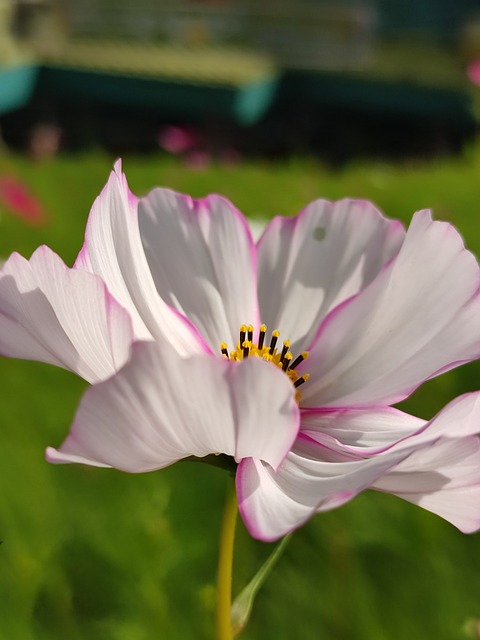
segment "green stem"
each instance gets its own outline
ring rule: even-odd
[[[234,636],[232,626],[231,617],[232,581],[235,529],[238,510],[235,486],[233,479],[229,479],[229,485],[225,505],[220,537],[218,565],[217,592],[217,640],[232,640]]]

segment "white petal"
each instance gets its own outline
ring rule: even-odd
[[[400,253],[365,290],[336,309],[326,318],[311,349],[307,366],[301,365],[313,375],[303,388],[302,406],[344,406],[394,403],[405,397],[426,379],[480,355],[480,299],[479,295],[480,273],[474,256],[465,250],[461,238],[452,226],[443,222],[432,222],[430,214],[425,211],[415,215]]]
[[[440,516],[453,524],[466,534],[480,529],[480,438],[473,436],[454,440],[441,439],[434,444],[419,450],[395,467],[395,469],[375,482],[372,487],[384,492],[392,493]]]
[[[425,423],[423,427],[411,438],[403,440],[396,445],[396,447],[409,447],[413,442],[417,448],[421,445],[428,447],[431,443],[441,438],[446,438],[455,439],[468,437],[480,433],[480,392],[473,392],[462,395],[456,398],[449,403],[431,420]]]
[[[163,301],[156,290],[143,249],[138,226],[137,199],[129,190],[125,176],[121,171],[121,165],[118,161],[104,189],[93,205],[87,225],[84,245],[75,263],[75,269],[88,271],[100,275],[113,295],[129,312],[133,320],[136,339],[154,339],[165,337],[180,354],[185,355],[202,352],[206,348],[194,327]]]
[[[301,411],[301,430],[302,434],[330,449],[345,455],[364,458],[390,451],[417,450],[430,447],[436,441],[447,438],[457,440],[467,438],[480,432],[480,392],[465,394],[454,399],[429,422],[388,406],[345,409]]]
[[[257,358],[252,358],[236,363],[206,354],[183,359],[168,346],[147,342],[133,345],[131,359],[119,373],[104,383],[89,388],[83,398],[69,436],[58,451],[48,449],[48,459],[53,462],[78,462],[108,465],[128,472],[142,472],[162,468],[188,456],[202,457],[209,454],[222,453],[232,456],[238,461],[245,457],[255,457],[266,461],[275,469],[281,462],[298,434],[299,412],[294,397],[294,389],[290,381],[278,368]]]
[[[425,425],[426,421],[387,406],[380,407],[337,410],[321,410],[303,411],[301,418],[302,432],[317,442],[337,451],[363,457],[375,455],[390,447],[399,441],[417,432]]]
[[[42,361],[69,369],[92,383],[107,378],[121,368],[128,357],[131,343],[133,338],[130,318],[127,313],[112,297],[101,279],[94,275],[68,268],[59,257],[46,247],[40,247],[29,261],[14,253],[5,264],[0,276],[0,352],[5,356]]]
[[[246,219],[226,200],[214,194],[200,201],[165,189],[155,189],[144,199],[139,202],[139,219],[140,231],[147,258],[158,292],[167,303],[189,318],[201,332],[214,352],[219,354],[219,344],[225,341],[232,349],[237,342],[239,329],[242,324],[260,325],[256,292],[256,251]]]
[[[271,221],[260,240],[258,248],[259,296],[262,320],[271,330],[278,329],[284,338],[290,340],[294,351],[301,351],[309,347],[322,320],[331,309],[369,284],[387,262],[398,252],[405,234],[403,227],[399,222],[387,220],[373,205],[366,201],[344,200],[332,203],[321,199],[312,203],[295,218],[276,218]]]
[[[267,465],[257,460],[247,459],[241,462],[237,472],[237,491],[240,512],[247,528],[253,537],[266,541],[274,541],[300,526],[317,512],[333,509],[340,506],[368,487],[394,465],[397,460],[402,459],[402,454],[358,460],[331,450],[301,435],[276,473]]]
[[[371,420],[379,424],[383,416],[387,419],[384,431],[405,432],[416,424],[421,426],[395,443],[365,458],[360,447],[339,447],[330,437],[322,435],[322,414],[318,412],[314,429],[302,419],[301,432],[292,450],[276,472],[258,461],[243,460],[237,474],[237,488],[240,511],[251,534],[260,539],[273,540],[300,526],[315,513],[336,508],[369,487],[392,492],[435,512],[450,520],[465,531],[480,527],[480,502],[478,502],[479,458],[477,437],[471,435],[480,431],[480,393],[465,395],[453,401],[430,422],[420,421],[398,411],[383,409],[376,418],[376,410],[371,410]],[[323,412],[323,422],[333,432],[333,419],[338,420],[338,432],[346,431],[349,426],[360,425],[368,420],[368,411],[358,409],[350,411]],[[412,492],[418,480],[418,494]],[[407,475],[413,472],[412,481]],[[468,454],[467,441],[471,448]],[[420,479],[422,471],[426,474]]]

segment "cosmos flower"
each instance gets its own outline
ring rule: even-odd
[[[480,356],[480,272],[476,261],[450,223],[433,221],[428,210],[416,213],[407,233],[399,222],[388,220],[367,201],[312,202],[296,218],[273,218],[256,244],[245,219],[227,200],[215,195],[199,201],[165,189],[156,189],[141,200],[131,194],[119,163],[91,211],[82,250],[71,270],[45,246],[28,261],[15,254],[4,265],[0,279],[0,352],[8,356],[40,360],[70,369],[93,384],[85,393],[65,442],[57,449],[47,448],[47,460],[58,463],[77,462],[135,472],[154,471],[184,458],[230,459],[235,469],[240,512],[251,534],[271,541],[296,528],[317,512],[337,507],[367,488],[393,493],[437,513],[466,532],[480,528],[480,395],[471,393],[454,401],[428,423],[391,407],[431,377]]]

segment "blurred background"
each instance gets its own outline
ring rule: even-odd
[[[0,0],[0,111],[5,144],[38,155],[53,153],[55,149],[78,150],[99,145],[114,152],[166,150],[199,157],[206,154],[227,158],[239,155],[276,157],[307,152],[337,165],[359,155],[428,155],[460,151],[475,133],[475,86],[480,80],[480,5],[477,0],[312,0],[265,0],[261,3],[247,0],[108,1],[96,0]]]
[[[200,197],[212,191],[224,194],[251,219],[265,220],[274,215],[293,215],[314,198],[367,197],[390,216],[408,223],[415,209],[432,208],[436,218],[454,222],[471,250],[480,254],[480,146],[478,139],[480,68],[480,0],[410,0],[182,1],[0,1],[0,259],[16,250],[28,257],[39,244],[48,244],[71,265],[81,246],[87,214],[119,154],[133,191],[141,196],[158,184]],[[213,637],[217,541],[226,480],[222,471],[184,462],[162,472],[133,476],[109,470],[47,465],[43,448],[63,441],[85,385],[73,376],[42,364],[0,360],[0,430],[3,453],[0,476],[0,640],[93,640],[208,639]],[[295,534],[280,563],[258,597],[250,625],[241,637],[255,639],[343,640],[480,639],[480,535],[464,536],[440,519],[392,497],[371,492],[334,512],[317,517]],[[480,388],[480,366],[474,363],[429,382],[401,407],[426,419],[460,393]],[[253,541],[239,524],[234,587],[238,593],[270,552],[272,546]]]

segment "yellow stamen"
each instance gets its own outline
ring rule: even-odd
[[[274,330],[272,333],[272,336],[270,344],[270,354],[273,355],[275,350],[276,344],[280,335],[278,330]]]
[[[305,374],[301,377],[298,378],[294,383],[294,387],[296,388],[298,387],[307,381],[309,377],[309,373]]]
[[[281,358],[282,365],[282,369],[285,373],[286,372],[288,368],[293,356],[292,355],[290,352],[287,352],[283,358],[283,363]]]
[[[233,361],[239,361],[251,357],[260,357],[266,361],[270,362],[282,370],[288,377],[296,389],[308,380],[309,374],[300,375],[295,369],[300,363],[308,358],[308,352],[303,352],[297,358],[293,359],[293,354],[289,351],[291,344],[288,340],[284,341],[281,353],[276,348],[280,334],[278,330],[273,331],[269,347],[265,345],[265,340],[267,328],[265,324],[261,324],[259,331],[258,344],[253,343],[254,329],[253,325],[241,325],[239,333],[239,340],[235,349],[229,352],[226,343],[221,343],[220,348],[223,357]],[[296,390],[296,400],[299,404],[301,397],[300,392]]]
[[[264,343],[265,336],[267,328],[267,327],[264,323],[260,326],[258,344],[258,349],[262,350]]]
[[[309,354],[305,351],[306,352],[302,352],[294,361],[290,366],[291,369],[295,369],[301,362],[307,359]]]
[[[289,342],[288,340],[284,342],[283,347],[281,354],[280,360],[283,366],[284,359],[289,349],[290,345],[290,340]]]
[[[222,355],[228,359],[229,355],[228,353],[227,344],[223,342],[220,344],[220,348]]]
[[[241,325],[240,330],[240,347],[242,347],[246,337],[247,327],[246,325]]]

